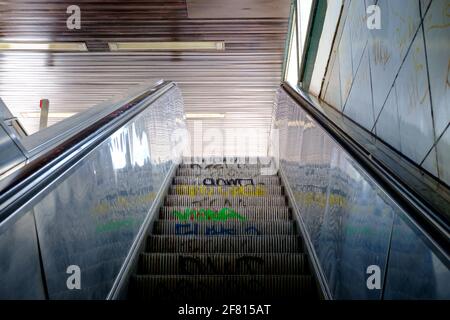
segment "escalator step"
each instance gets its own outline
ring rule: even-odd
[[[154,223],[153,234],[158,235],[204,235],[208,236],[231,235],[296,235],[296,229],[295,224],[291,221],[224,221],[190,221],[184,222],[175,221],[159,220]]]
[[[267,165],[273,162],[275,160],[270,157],[264,157],[242,156],[238,156],[216,157],[217,156],[211,157],[202,157],[188,156],[184,156],[181,160],[181,164],[201,164],[201,165],[214,163],[215,164],[254,164]]]
[[[289,208],[284,206],[280,207],[267,206],[267,207],[254,207],[230,207],[230,209],[242,216],[247,220],[287,220],[292,218]],[[160,214],[159,218],[162,220],[180,220],[174,212],[176,211],[184,213],[186,209],[192,209],[185,207],[169,207],[165,206],[160,209]],[[215,212],[221,211],[222,207],[203,207],[199,209],[212,210]]]
[[[263,173],[262,169],[255,168],[245,169],[198,169],[182,168],[178,168],[176,172],[176,176],[199,176],[220,177],[250,177],[248,178],[259,176]]]
[[[195,207],[218,206],[228,206],[226,207],[235,206],[286,206],[286,198],[283,196],[241,196],[237,197],[209,196],[195,196],[197,197],[186,196],[168,195],[165,200],[165,206],[186,206]]]
[[[251,163],[189,163],[183,163],[179,165],[179,169],[206,170],[235,170],[239,169],[250,170],[259,169],[268,166],[263,164]]]
[[[311,298],[315,296],[314,291],[313,280],[311,276],[303,275],[231,275],[181,276],[137,275],[132,278],[132,286],[134,289],[135,298],[140,300],[147,299],[154,301],[181,302],[185,303],[195,301],[214,301],[223,302],[229,299],[233,299],[233,301],[268,301],[266,299],[281,301],[288,299],[299,298]]]
[[[274,252],[281,253],[296,253],[303,252],[301,238],[297,236],[218,236],[186,236],[156,235],[150,235],[147,240],[147,252],[184,253],[270,253]]]
[[[177,185],[169,187],[169,195],[178,195],[201,196],[209,196],[218,195],[227,197],[232,196],[237,196],[241,195],[248,196],[281,195],[283,194],[283,190],[281,186],[255,186],[251,185],[239,186],[215,186],[181,185]]]
[[[305,254],[204,254],[160,254],[144,253],[140,255],[139,266],[139,274],[165,275],[223,275],[230,274],[241,275],[245,274],[252,275],[264,274],[268,275],[299,274],[309,274],[309,271]]]
[[[213,178],[210,176],[175,176],[173,182],[174,185],[245,185],[249,184],[258,185],[258,184],[265,185],[280,185],[280,180],[278,176],[260,176],[245,178],[247,177],[233,178],[229,178],[221,177]]]

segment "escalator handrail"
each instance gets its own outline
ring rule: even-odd
[[[288,95],[302,107],[306,113],[310,116],[341,146],[376,180],[389,195],[394,196],[393,199],[407,212],[417,225],[427,232],[425,234],[430,241],[438,243],[444,254],[448,256],[447,248],[450,248],[449,227],[431,207],[427,203],[424,199],[408,186],[405,182],[398,179],[392,170],[381,162],[368,150],[354,139],[344,130],[336,124],[322,112],[320,110],[321,106],[316,106],[314,102],[309,99],[307,94],[300,88],[295,89],[285,82],[282,87]]]
[[[144,90],[141,94],[134,96],[122,104],[115,110],[69,137],[57,145],[44,152],[17,171],[12,179],[6,178],[7,182],[0,186],[0,234],[21,217],[28,210],[25,210],[31,201],[43,195],[48,188],[64,173],[117,130],[146,109],[155,101],[177,85],[171,81],[161,81],[149,89]]]

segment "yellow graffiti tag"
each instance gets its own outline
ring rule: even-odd
[[[215,187],[211,186],[197,186],[177,185],[175,188],[175,193],[178,195],[188,195],[192,197],[201,196],[210,196],[214,195],[231,196],[235,197],[238,196],[263,196],[267,194],[266,188],[262,186],[249,186],[251,185],[243,186],[235,186],[225,187],[219,186]]]

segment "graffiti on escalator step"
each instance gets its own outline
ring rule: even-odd
[[[175,193],[178,195],[188,195],[192,197],[201,196],[210,196],[217,195],[237,197],[240,196],[266,196],[267,192],[266,188],[262,186],[236,186],[226,187],[222,188],[221,186],[216,187],[210,186],[184,185],[177,185],[175,188]]]
[[[224,178],[206,178],[204,179],[203,180],[203,185],[212,186],[240,186],[255,185],[255,182],[253,178],[232,178],[228,179]],[[263,183],[258,183],[261,184]]]
[[[228,206],[233,206],[231,199],[227,198],[219,199],[221,198],[209,199],[207,196],[202,199],[192,201],[192,206],[203,207],[211,207],[223,205]],[[238,204],[237,202],[236,206],[244,207],[248,206],[247,202],[243,199],[238,199]]]

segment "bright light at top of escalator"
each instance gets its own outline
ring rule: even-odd
[[[150,161],[150,152],[147,135],[144,131],[139,138],[134,122],[131,127],[131,147],[130,145],[131,152],[130,154],[132,166],[136,165],[141,167],[145,165],[146,161]]]
[[[115,170],[119,170],[125,168],[127,164],[127,160],[126,156],[127,152],[127,144],[128,140],[127,137],[128,135],[124,128],[116,132],[111,138],[110,151],[113,168]]]

